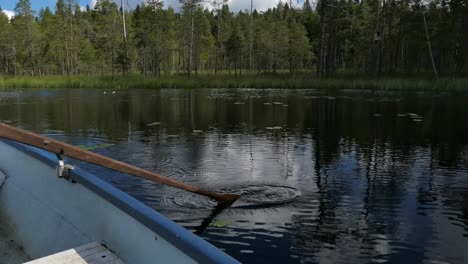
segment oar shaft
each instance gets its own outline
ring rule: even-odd
[[[160,183],[166,185],[215,199],[218,203],[227,204],[232,203],[241,196],[234,194],[222,194],[210,191],[175,180],[126,163],[109,158],[59,141],[28,131],[2,123],[0,123],[0,137],[15,141],[42,149],[58,154],[79,160],[91,163],[125,173]]]

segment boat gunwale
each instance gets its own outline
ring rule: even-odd
[[[174,222],[135,198],[96,176],[76,166],[70,173],[71,178],[89,190],[95,193],[121,210],[173,245],[178,249],[198,262],[203,263],[239,263],[238,261],[206,241],[187,230],[183,227]],[[0,141],[39,160],[50,167],[55,168],[58,163],[54,154],[37,148],[9,140],[0,138]]]

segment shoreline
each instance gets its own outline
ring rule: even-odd
[[[453,91],[455,92],[468,91],[468,78],[447,79],[433,80],[425,78],[398,78],[384,77],[379,79],[353,78],[348,77],[323,79],[319,80],[312,77],[306,77],[302,76],[295,79],[291,79],[285,76],[243,76],[237,77],[225,75],[220,76],[212,75],[204,75],[188,80],[181,76],[170,75],[158,77],[146,77],[135,75],[129,76],[117,76],[113,80],[111,76],[73,76],[69,77],[59,76],[29,77],[10,77],[0,76],[0,89],[23,89],[66,88],[111,89],[124,89],[145,88],[149,89],[172,88],[188,89],[193,88],[252,88],[265,89],[272,88],[295,89],[346,90],[344,89],[367,90],[400,91]]]

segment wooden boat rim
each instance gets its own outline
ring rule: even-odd
[[[95,193],[141,223],[156,234],[161,236],[170,243],[196,261],[202,263],[239,263],[239,262],[211,244],[187,230],[148,206],[133,197],[83,169],[76,166],[70,173],[72,179],[86,188]],[[0,141],[39,160],[45,164],[53,168],[57,167],[57,160],[55,155],[46,151],[9,140],[0,138]]]

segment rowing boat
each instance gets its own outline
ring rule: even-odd
[[[83,169],[65,164],[52,153],[5,139],[0,139],[0,263],[21,263],[29,261],[33,263],[192,263],[238,263],[235,259],[134,198]]]

